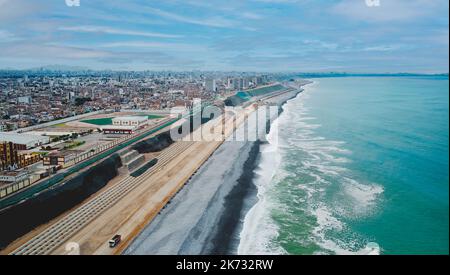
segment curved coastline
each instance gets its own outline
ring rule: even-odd
[[[258,189],[262,187],[257,186],[256,181],[264,177],[264,176],[269,177],[273,176],[275,172],[277,163],[274,161],[271,172],[264,168],[260,168],[260,166],[263,161],[262,151],[269,146],[271,142],[267,141],[262,143],[258,152],[257,161],[253,165],[254,168],[251,172],[253,176],[251,179],[251,185],[253,185],[256,191],[251,198],[245,198],[253,203],[242,213],[239,233],[239,240],[238,244],[234,248],[233,254],[249,254],[249,251],[244,251],[241,247],[241,243],[246,240],[242,239],[246,237],[243,236],[245,228],[250,223],[249,219],[249,215],[254,215],[254,211],[257,204],[262,198],[258,197],[261,190]],[[294,100],[296,98],[304,91],[303,86],[316,84],[312,81],[307,81],[301,85],[302,88],[293,95],[287,96],[288,97],[279,98],[274,104],[278,105],[278,115],[276,119],[272,121],[268,120],[266,128],[267,128],[267,135],[270,135],[273,124],[277,123],[278,119],[284,111],[283,106],[289,102],[290,100]],[[262,175],[258,175],[256,172],[257,169],[261,170]],[[282,251],[278,252],[282,254]]]
[[[212,254],[237,254],[241,239],[241,233],[244,227],[245,218],[251,209],[255,206],[258,201],[258,188],[254,181],[259,176],[256,172],[261,161],[261,148],[269,142],[259,140],[254,143],[250,154],[245,163],[245,165],[237,184],[230,193],[226,197],[227,203],[226,207],[231,211],[226,211],[222,223],[218,225],[221,229],[217,234],[219,242],[213,243],[218,246],[215,251],[214,249]],[[266,122],[266,136],[270,133],[272,126],[283,112],[283,107],[288,101],[296,98],[304,90],[302,89],[271,99],[271,103],[278,106],[278,113],[276,118],[272,120],[268,119]],[[232,232],[229,231],[231,225]],[[234,209],[237,211],[232,211]]]
[[[189,255],[200,254],[204,255],[227,254],[237,254],[240,241],[240,235],[246,214],[257,202],[257,188],[254,183],[255,171],[259,162],[261,141],[233,141],[223,143],[202,167],[198,171],[165,209],[152,221],[145,228],[124,252],[124,254],[176,254]],[[303,90],[299,89],[271,99],[271,103],[279,106],[278,117],[282,111],[282,107],[287,101],[296,97]],[[242,125],[235,132],[245,131],[247,126]],[[266,133],[271,130],[268,125]]]

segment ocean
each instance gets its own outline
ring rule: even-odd
[[[449,254],[449,82],[447,77],[345,77],[313,79],[315,84],[308,85],[303,92],[283,106],[283,112],[273,124],[268,137],[269,143],[262,145],[254,183],[258,190],[258,201],[245,216],[238,249],[240,254]]]

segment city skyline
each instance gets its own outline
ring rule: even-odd
[[[69,7],[64,0],[52,1],[0,0],[0,69],[25,69],[54,65],[74,66],[98,70],[195,70],[285,72],[293,71],[326,72],[331,71],[365,73],[448,73],[448,1],[380,1],[380,5],[369,5],[366,0],[320,1],[281,0],[207,1],[191,0],[187,1],[171,0],[162,2],[150,1],[80,1],[80,6]]]

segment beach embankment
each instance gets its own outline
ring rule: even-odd
[[[262,141],[236,141],[231,138],[222,144],[203,166],[193,175],[185,187],[174,197],[169,205],[149,224],[126,250],[123,254],[181,254],[185,255],[204,254],[235,254],[239,243],[239,236],[246,212],[257,202],[257,190],[253,182],[254,170],[258,162],[259,148]],[[268,103],[277,105],[281,107],[286,101],[295,97],[302,90],[294,90],[269,99]],[[243,136],[245,131],[256,130],[256,119],[250,118],[257,113],[253,113],[246,122],[236,129],[235,136]]]
[[[63,184],[58,185],[41,193],[38,195],[23,202],[0,211],[0,223],[2,226],[2,233],[0,236],[0,249],[2,249],[18,238],[26,234],[37,227],[48,222],[81,203],[95,193],[103,188],[107,183],[118,175],[118,169],[123,166],[119,154],[114,154],[85,171],[78,174]]]

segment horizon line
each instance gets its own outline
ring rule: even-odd
[[[437,72],[433,73],[425,72],[407,72],[403,71],[393,72],[363,72],[341,71],[255,71],[247,70],[249,71],[231,70],[204,70],[200,69],[182,70],[175,70],[171,69],[161,70],[150,69],[144,70],[143,69],[139,70],[125,69],[121,70],[115,69],[107,69],[77,68],[77,66],[59,69],[49,68],[47,67],[52,67],[53,65],[45,66],[33,68],[24,69],[12,68],[0,68],[0,72],[11,71],[23,72],[27,71],[31,71],[66,72],[113,72],[117,73],[122,72],[171,72],[175,73],[192,72],[217,73],[248,73],[271,74],[302,74],[321,75],[325,74],[358,75],[449,75],[449,72]]]

